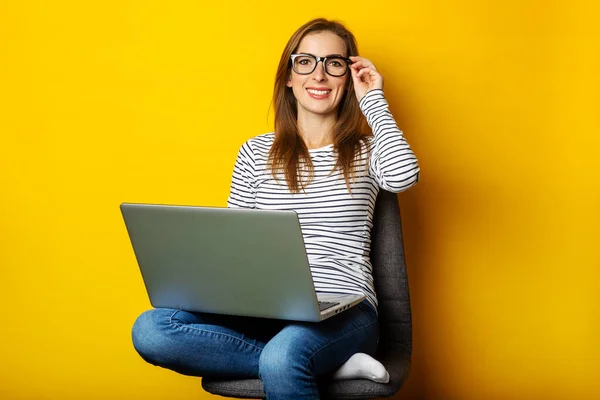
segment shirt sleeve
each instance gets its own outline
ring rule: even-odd
[[[375,89],[369,91],[361,100],[359,105],[373,132],[369,170],[370,174],[382,189],[396,193],[406,190],[419,181],[420,170],[417,159],[396,123],[389,109],[388,104],[381,89]]]
[[[255,165],[255,160],[250,141],[246,141],[239,149],[232,176],[230,191],[227,202],[228,208],[256,208],[255,198],[256,192]]]

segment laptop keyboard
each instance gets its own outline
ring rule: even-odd
[[[341,303],[336,302],[332,302],[320,301],[318,302],[320,311],[323,311],[339,304]]]

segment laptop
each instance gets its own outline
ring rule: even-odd
[[[289,320],[318,322],[335,315],[361,302],[366,296],[358,295],[316,293],[305,248],[298,217],[295,211],[126,203],[121,203],[120,208],[151,304],[156,308],[171,308],[189,311]]]

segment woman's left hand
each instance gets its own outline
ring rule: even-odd
[[[355,93],[359,102],[368,91],[375,89],[383,89],[383,78],[379,73],[371,61],[365,58],[356,56],[349,56],[353,63],[350,66],[351,73],[354,85]]]

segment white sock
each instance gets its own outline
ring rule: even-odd
[[[332,378],[341,380],[346,379],[367,379],[381,383],[389,383],[389,374],[383,365],[372,357],[364,353],[356,353],[349,359],[337,370]]]

